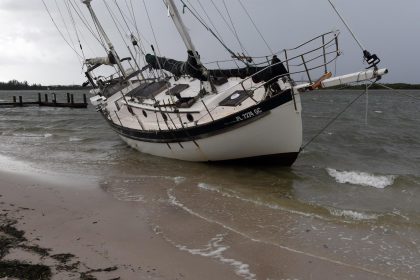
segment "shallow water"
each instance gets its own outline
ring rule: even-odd
[[[420,274],[420,147],[418,101],[386,91],[371,91],[368,100],[363,97],[303,151],[291,169],[269,166],[252,167],[226,166],[175,161],[141,154],[126,146],[91,106],[88,110],[61,108],[0,108],[0,148],[3,162],[22,162],[29,168],[41,169],[95,177],[103,190],[116,199],[128,203],[137,203],[149,212],[149,223],[156,233],[182,251],[201,257],[207,257],[231,267],[233,273],[244,279],[280,279],[287,270],[287,277],[302,277],[298,261],[295,269],[280,267],[274,256],[280,252],[312,258],[316,260],[370,274],[369,279],[418,279]],[[315,93],[307,93],[303,97],[304,144],[332,118],[360,93],[360,91],[324,91]],[[0,92],[0,100],[10,100],[12,95],[36,96],[29,92]],[[348,274],[340,279],[350,279],[358,276]],[[420,92],[412,90],[411,94],[420,96]],[[9,163],[0,166],[7,169]]]

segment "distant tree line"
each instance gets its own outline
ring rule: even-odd
[[[383,83],[382,85],[389,87],[393,89],[397,89],[418,90],[420,89],[420,84],[416,84],[396,83]],[[375,83],[369,88],[372,89],[387,89],[382,86],[381,87],[381,83]],[[353,86],[349,86],[349,89],[365,89],[365,85],[351,85]]]
[[[42,86],[44,85],[33,83],[35,84],[30,84],[26,81],[21,82],[17,80],[11,80],[7,82],[0,82],[0,90],[49,90],[47,89],[56,90],[65,90],[78,89],[82,89],[82,86],[78,85],[62,85]]]
[[[416,84],[396,83],[375,83],[368,89],[373,90],[386,90],[386,88],[380,85],[382,85],[395,89],[416,90],[420,90],[420,84]],[[342,85],[336,86],[328,88],[325,88],[325,90],[334,89],[339,89],[358,90],[362,90],[366,88],[366,84],[357,84],[353,85],[346,85],[348,86]]]

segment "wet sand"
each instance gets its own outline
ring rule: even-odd
[[[53,279],[238,279],[230,268],[205,258],[197,258],[179,250],[161,238],[149,227],[143,210],[136,205],[131,205],[117,201],[96,187],[94,183],[87,181],[82,185],[75,186],[70,182],[62,182],[57,187],[57,181],[42,180],[36,177],[14,173],[0,172],[1,200],[1,225],[11,225],[18,230],[23,231],[24,240],[19,240],[9,248],[2,261],[16,260],[23,263],[38,264],[50,267]],[[67,253],[69,257],[67,261],[61,261],[53,256]],[[11,237],[3,231],[0,236]],[[4,272],[0,269],[1,276],[7,276]]]
[[[229,226],[220,219],[210,219],[203,209],[203,214],[194,211],[178,200],[173,189],[167,190],[168,200],[164,202],[155,187],[149,194],[145,187],[140,200],[128,195],[133,200],[121,199],[109,190],[111,182],[100,185],[93,179],[52,176],[44,177],[36,174],[2,171],[0,173],[2,240],[9,239],[1,262],[9,266],[26,264],[39,265],[37,273],[46,273],[42,279],[50,279],[48,270],[54,279],[239,279],[403,279],[381,271],[379,265],[376,269],[355,265],[354,260],[344,261],[334,258],[334,253],[326,253],[333,244],[323,244],[311,235],[311,231],[302,224],[302,231],[309,243],[314,242],[313,248],[319,247],[319,254],[299,249],[300,245],[286,239],[276,240],[278,232],[284,229],[274,227],[269,229],[269,221],[264,221],[265,225],[260,234],[247,235],[247,228],[253,228],[260,223],[251,217],[235,221],[236,226]],[[298,226],[302,222],[298,216],[283,214],[283,221],[274,216],[275,222],[284,223],[285,227]],[[239,203],[230,209],[220,209],[220,213],[229,213],[249,211]],[[0,270],[0,276],[15,276],[2,266]],[[10,227],[21,234],[21,238],[8,234]],[[273,216],[268,213],[255,213],[254,217]],[[202,203],[205,199],[198,198],[194,194],[196,203]],[[208,195],[209,204],[215,198]],[[152,205],[146,201],[160,201]]]

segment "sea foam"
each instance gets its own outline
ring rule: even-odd
[[[378,215],[369,213],[360,212],[352,210],[347,210],[332,208],[328,208],[330,214],[337,217],[341,217],[353,220],[359,220],[357,221],[368,220],[374,220],[378,219]]]
[[[72,136],[70,138],[69,136],[69,141],[72,142],[78,142],[84,140],[78,137]]]
[[[216,259],[223,263],[230,265],[233,267],[236,274],[241,277],[248,280],[252,280],[256,279],[256,275],[250,271],[249,265],[238,260],[226,257],[222,254],[230,247],[221,245],[223,240],[224,234],[218,234],[216,237],[212,238],[209,242],[204,248],[198,249],[190,249],[183,245],[176,245],[177,248],[183,251],[186,251],[194,255],[199,255],[204,257],[208,257]]]
[[[326,168],[328,174],[332,177],[339,183],[345,184],[346,183],[382,189],[389,186],[393,184],[397,176],[391,175],[375,175],[368,173],[364,172],[350,171],[340,171],[330,168]]]

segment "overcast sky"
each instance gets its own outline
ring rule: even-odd
[[[46,11],[41,0],[0,0],[0,82],[15,79],[32,83],[53,84],[78,84],[85,81],[80,60],[62,38],[53,24]],[[364,46],[382,59],[381,66],[390,68],[390,74],[383,80],[387,82],[420,83],[420,57],[418,53],[420,49],[420,0],[334,0],[337,7],[350,24]],[[355,72],[367,66],[362,63],[362,53],[326,0],[241,0],[274,51],[293,47],[315,36],[334,29],[340,29],[340,47],[343,53],[337,64],[338,73]],[[182,60],[186,58],[185,48],[166,12],[161,0],[145,0],[147,5],[156,34],[160,53],[165,56]],[[269,53],[267,48],[256,32],[237,0],[225,0],[240,38],[247,51],[253,55],[265,55]],[[216,41],[186,12],[183,16],[196,46],[205,62],[229,57]],[[103,0],[93,0],[93,5],[99,17],[123,57],[127,49],[121,44],[121,40],[105,7]],[[240,47],[209,0],[200,0],[227,44],[236,51],[240,51]],[[131,0],[145,45],[155,42],[144,9],[142,0]],[[86,30],[79,27],[83,34],[83,46],[88,56],[103,56],[104,52]],[[61,8],[61,12],[67,14],[63,2],[71,0],[44,0],[67,39],[68,34],[61,19],[57,5]],[[71,38],[76,39],[68,17],[66,20]],[[130,0],[117,0],[121,7],[126,8]],[[217,6],[225,13],[222,0],[214,0]],[[198,0],[188,0],[201,12]],[[117,12],[114,0],[106,0],[109,5]]]

